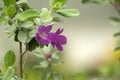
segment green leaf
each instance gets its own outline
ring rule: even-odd
[[[35,39],[34,37],[28,44],[28,50],[31,51],[32,51],[38,47],[39,45]]]
[[[120,37],[120,32],[118,32],[113,35],[115,37]]]
[[[59,2],[63,3],[62,4],[63,7],[67,2],[67,0],[54,0],[53,5],[54,5]]]
[[[57,17],[53,17],[53,21],[58,22],[62,22],[65,21],[61,18]]]
[[[27,35],[25,31],[21,30],[19,30],[18,33],[18,40],[21,42],[25,43],[27,40]]]
[[[11,18],[15,15],[16,11],[16,6],[14,5],[10,5],[7,10],[7,15]]]
[[[35,18],[34,20],[35,24],[40,25],[42,24],[42,22],[40,18]]]
[[[27,0],[21,0],[17,1],[17,4],[27,3],[29,1]]]
[[[6,53],[6,54],[4,58],[4,62],[5,68],[6,69],[10,66],[11,66],[15,63],[16,57],[14,52],[10,50]]]
[[[55,11],[60,9],[61,7],[62,9],[62,5],[63,6],[61,2],[56,2],[54,6],[53,5],[53,10],[55,10]]]
[[[110,3],[110,0],[82,0],[81,2],[85,4],[87,3],[91,3],[102,4],[106,4]]]
[[[39,52],[35,50],[34,49],[33,53],[35,56],[41,59],[44,59],[46,57],[42,54],[44,53]],[[39,66],[39,68],[40,68],[40,67]]]
[[[79,11],[76,9],[64,9],[62,10],[57,10],[57,13],[65,17],[69,17],[78,16],[79,15]]]
[[[10,26],[6,28],[5,29],[5,33],[10,34],[15,33],[16,29],[17,31],[16,26]]]
[[[45,60],[41,62],[40,63],[40,67],[43,68],[47,68],[49,64],[47,60],[46,62]]]
[[[16,0],[3,0],[5,6],[15,5],[16,4]]]
[[[33,31],[30,31],[29,35],[30,37],[34,37],[37,32],[36,30],[31,30]]]
[[[21,21],[27,20],[28,18],[39,17],[40,17],[40,12],[36,10],[30,9],[31,10],[27,10],[20,14],[16,16],[16,20],[17,19]]]
[[[49,65],[48,61],[46,60],[44,60],[40,62],[39,65],[35,65],[34,68],[42,68],[43,69],[48,67]]]
[[[41,16],[41,19],[44,23],[52,21],[53,18],[52,17],[50,13],[47,9],[48,8],[43,8],[41,11],[40,18]]]
[[[3,80],[11,80],[11,79],[14,74],[14,69],[11,67],[9,67],[7,71],[3,77]]]
[[[33,26],[33,22],[31,21],[27,21],[21,25],[21,27],[29,29],[30,28]]]
[[[110,20],[111,24],[113,24],[115,26],[119,26],[120,24],[120,18],[113,16],[109,18],[111,19]]]
[[[9,21],[8,20],[1,16],[0,17],[0,24],[5,24]]]

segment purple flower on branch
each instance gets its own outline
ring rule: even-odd
[[[63,31],[63,29],[59,29],[54,33],[50,33],[49,38],[51,41],[51,43],[54,48],[55,45],[57,49],[61,51],[63,50],[62,44],[63,45],[65,45],[67,42],[67,38],[65,36],[61,35],[60,35]]]
[[[52,30],[52,25],[49,25],[47,26],[42,25],[38,27],[38,32],[36,33],[36,37],[35,37],[37,41],[43,44],[49,44],[50,42],[49,38],[48,38],[51,28]]]
[[[64,50],[63,49],[62,45],[65,45],[67,42],[67,38],[63,35],[60,34],[63,32],[63,29],[58,29],[55,33],[51,32],[50,32],[52,28],[52,25],[48,25],[48,26],[41,25],[42,26],[39,26],[37,34],[36,32],[36,37],[35,37],[37,41],[43,44],[47,44],[51,43],[52,46],[55,47],[60,51]]]

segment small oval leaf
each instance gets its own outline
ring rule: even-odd
[[[14,74],[14,69],[11,67],[9,67],[7,71],[3,77],[3,80],[11,80],[11,79]]]
[[[31,10],[27,10],[20,14],[16,16],[16,20],[17,19],[21,21],[23,21],[29,18],[36,17],[40,17],[40,12],[36,10],[30,9]]]
[[[57,10],[57,13],[65,17],[69,17],[78,16],[79,15],[79,11],[76,9],[64,9],[62,10]]]
[[[9,66],[11,66],[15,63],[16,57],[13,51],[11,50],[9,50],[6,54],[4,58],[4,65],[6,70]]]
[[[19,30],[18,33],[18,40],[21,42],[25,43],[27,40],[27,35],[25,31]]]
[[[0,17],[0,24],[5,24],[9,21],[8,20],[1,16]]]
[[[7,10],[7,15],[11,18],[15,15],[16,11],[16,6],[14,5],[10,5]]]
[[[53,18],[52,17],[50,13],[47,9],[48,8],[43,8],[41,11],[41,12],[40,16],[42,21],[44,22],[48,22],[52,21]]]

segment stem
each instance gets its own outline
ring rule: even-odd
[[[52,69],[51,64],[50,62],[49,64],[50,71],[50,75],[48,79],[49,80],[51,80],[53,77]]]
[[[25,45],[26,49],[25,50],[22,54],[23,57],[27,52],[28,48],[27,42]]]
[[[20,65],[19,63],[20,69],[20,78],[22,79],[23,78],[23,74],[22,63],[23,58],[22,53],[22,42],[19,42],[19,46],[20,54]]]

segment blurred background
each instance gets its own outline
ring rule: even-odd
[[[108,4],[109,5],[105,5],[89,4],[85,5],[80,3],[80,0],[68,0],[67,7],[68,8],[76,8],[80,11],[80,15],[77,17],[66,19],[65,18],[64,23],[58,23],[55,25],[57,30],[58,27],[64,28],[64,35],[66,35],[68,40],[68,42],[66,46],[64,46],[64,55],[65,63],[72,69],[70,70],[75,70],[80,69],[78,70],[86,71],[92,69],[94,69],[106,64],[111,60],[112,60],[113,54],[113,49],[115,45],[115,41],[112,35],[117,31],[117,28],[111,25],[110,22],[109,17],[112,16],[118,16],[116,11],[115,11],[114,7]],[[4,33],[4,27],[6,26],[1,26],[0,29],[0,64],[2,67],[3,61],[3,57],[5,52],[10,49],[15,50],[13,51],[18,52],[18,44],[11,39],[5,34]],[[40,9],[47,6],[49,9],[49,0],[30,0],[29,5],[31,5],[33,8]],[[31,61],[31,58],[34,59],[36,58],[30,54],[28,56],[28,61]]]

